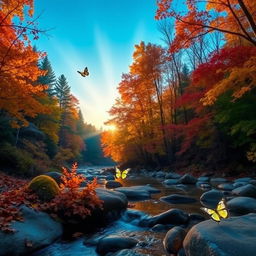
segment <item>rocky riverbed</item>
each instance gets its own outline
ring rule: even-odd
[[[123,256],[127,255],[136,256],[150,255],[155,256],[178,254],[176,255],[199,256],[218,255],[251,256],[256,250],[256,224],[256,194],[255,179],[248,177],[235,180],[205,175],[197,178],[187,174],[182,176],[171,172],[167,173],[150,171],[141,171],[139,176],[136,172],[130,172],[127,179],[114,181],[113,172],[99,168],[86,168],[78,171],[90,179],[97,175],[100,186],[97,190],[98,194],[105,203],[108,221],[106,226],[102,226],[92,233],[79,234],[78,239],[75,235],[71,240],[56,235],[40,247],[53,243],[51,245],[33,253],[33,256],[61,256],[69,255],[76,256],[92,255]],[[230,217],[218,223],[214,221],[199,208],[203,206],[214,209],[222,198],[226,199]],[[120,212],[120,210],[125,209],[128,200],[128,209]],[[0,241],[0,247],[5,247]],[[52,243],[57,237],[57,242]],[[61,229],[58,225],[58,233]]]

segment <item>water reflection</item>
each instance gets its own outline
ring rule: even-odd
[[[201,205],[199,199],[203,191],[195,186],[193,185],[178,185],[166,186],[159,180],[149,177],[144,177],[142,176],[135,179],[130,179],[122,180],[121,182],[123,186],[127,186],[144,185],[149,184],[158,189],[162,192],[157,194],[152,194],[152,199],[144,201],[133,202],[135,209],[143,211],[148,214],[154,215],[163,212],[172,208],[178,208],[183,210],[189,213],[198,213],[202,214],[202,211],[200,209]],[[194,198],[198,201],[196,203],[188,204],[172,204],[160,201],[160,197],[170,195],[172,194],[177,194],[186,195]]]
[[[200,209],[201,205],[199,199],[203,191],[193,186],[173,186],[167,187],[159,180],[149,177],[139,176],[135,178],[129,178],[119,181],[125,186],[145,185],[149,184],[156,188],[161,190],[161,193],[156,194],[152,194],[152,199],[144,201],[131,202],[134,204],[133,209],[142,211],[151,215],[156,215],[172,208],[178,208],[190,213],[202,213]],[[133,237],[140,241],[139,245],[136,246],[135,251],[153,256],[165,255],[162,242],[166,232],[154,232],[147,228],[138,227],[136,224],[137,223],[123,217],[102,230],[94,234],[93,236],[97,240],[103,236],[112,234]],[[85,243],[88,238],[92,239],[92,236],[86,236],[73,241],[66,242],[60,241],[52,245],[33,254],[32,256],[85,256],[83,255],[97,256],[95,245]],[[187,195],[198,200],[196,203],[188,204],[170,204],[159,200],[160,197],[175,194]],[[104,181],[100,186],[104,187]]]

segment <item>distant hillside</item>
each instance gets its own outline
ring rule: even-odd
[[[101,148],[100,138],[100,134],[96,134],[96,135],[86,138],[85,141],[86,149],[82,153],[83,162],[88,163],[95,165],[114,165],[116,164],[112,159],[104,157],[103,152]]]

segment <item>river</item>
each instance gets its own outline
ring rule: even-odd
[[[135,250],[139,253],[152,256],[160,256],[165,255],[162,242],[166,232],[155,232],[148,229],[150,228],[143,228],[136,225],[136,220],[132,221],[128,219],[126,213],[118,220],[95,233],[90,235],[85,235],[72,241],[58,241],[53,244],[52,245],[34,253],[33,256],[97,256],[93,242],[94,241],[106,235],[115,234],[132,237],[134,237],[140,241]],[[190,213],[198,213],[202,214],[200,207],[201,205],[199,199],[201,195],[204,191],[192,185],[191,186],[183,185],[166,187],[168,186],[163,185],[162,180],[146,176],[133,176],[121,181],[124,186],[129,186],[149,184],[156,188],[160,189],[162,193],[154,194],[150,200],[131,202],[133,206],[131,210],[138,210],[150,215],[156,215],[172,208],[178,208]],[[159,198],[173,193],[177,194],[186,195],[197,199],[197,202],[188,204],[171,204],[160,201]],[[100,186],[104,187],[104,182],[103,180]],[[91,166],[88,170],[93,170]],[[101,168],[97,168],[98,172]]]

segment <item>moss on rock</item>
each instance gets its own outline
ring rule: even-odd
[[[29,183],[28,188],[32,190],[35,194],[36,193],[39,198],[43,201],[49,201],[51,200],[59,193],[60,189],[58,185],[54,179],[48,176],[44,175],[40,175],[36,177],[32,179],[33,180]]]

